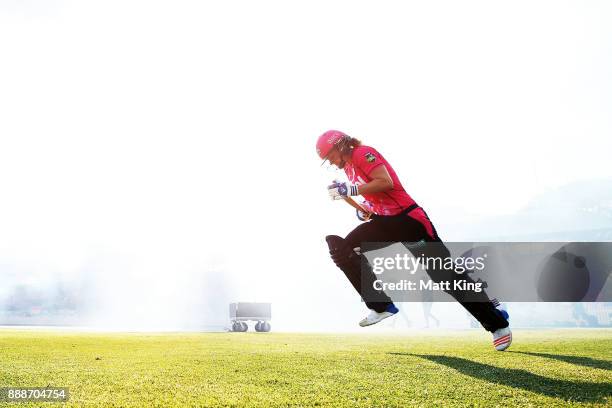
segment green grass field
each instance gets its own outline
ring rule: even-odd
[[[574,330],[514,331],[514,345],[506,353],[495,352],[486,333],[478,331],[418,332],[410,335],[237,333],[124,334],[15,330],[0,330],[0,387],[17,386],[54,386],[70,388],[69,406],[368,406],[374,407],[451,405],[462,406],[526,406],[609,405],[612,401],[612,330]],[[37,402],[31,406],[54,406],[59,404]],[[9,404],[22,407],[30,404]]]

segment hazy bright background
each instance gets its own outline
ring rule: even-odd
[[[77,294],[91,325],[133,328],[177,328],[226,322],[228,301],[272,301],[275,328],[287,330],[352,329],[365,310],[342,275],[329,260],[323,239],[326,234],[346,234],[357,222],[352,210],[340,202],[329,202],[324,186],[337,175],[321,168],[313,146],[317,136],[328,128],[338,128],[379,149],[394,166],[408,191],[429,213],[444,239],[466,239],[475,234],[460,226],[518,213],[539,197],[573,183],[612,177],[609,155],[612,150],[612,3],[604,1],[447,2],[285,1],[10,1],[0,3],[0,276],[0,301],[14,297],[18,286],[57,291],[58,284]],[[542,216],[525,224],[534,232],[549,232],[558,219],[546,220],[547,207]],[[563,220],[563,199],[549,204]],[[610,213],[605,213],[599,226],[611,227]],[[504,236],[498,229],[482,235]]]

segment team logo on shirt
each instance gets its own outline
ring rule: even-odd
[[[374,162],[376,159],[376,157],[371,153],[369,152],[365,154],[366,161],[370,163]]]

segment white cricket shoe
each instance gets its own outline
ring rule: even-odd
[[[512,341],[512,333],[509,327],[505,327],[507,328],[503,328],[496,330],[493,334],[493,345],[497,351],[503,351],[507,349],[511,345]]]
[[[359,324],[362,327],[370,326],[379,322],[385,319],[394,315],[400,311],[394,304],[390,304],[384,312],[378,312],[371,310],[370,314],[360,321]]]

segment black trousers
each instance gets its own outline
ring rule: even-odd
[[[425,241],[425,250],[421,249],[418,251],[427,255],[447,258],[451,254],[438,236],[433,225],[434,237],[430,236],[422,223],[414,219],[405,212],[398,215],[390,216],[383,216],[373,215],[371,221],[360,224],[344,238],[352,248],[361,247],[361,242],[380,242],[382,247],[399,242],[413,242]],[[469,292],[469,301],[465,300],[466,292],[446,291],[454,298],[473,316],[478,320],[485,329],[491,332],[508,326],[508,322],[493,305],[485,292]],[[370,309],[382,312],[393,301],[387,296],[379,293],[376,298],[382,301],[368,302],[369,293],[376,278],[375,274],[370,270],[358,276],[345,274],[353,286],[359,293]],[[452,271],[428,268],[426,271],[432,280],[436,282],[444,280],[452,282],[454,279],[471,280],[467,274],[458,274]]]

